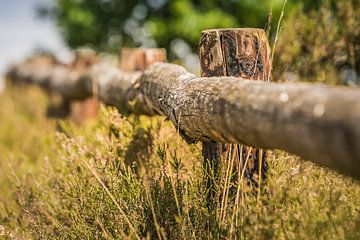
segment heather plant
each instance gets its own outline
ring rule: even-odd
[[[204,185],[200,145],[187,145],[179,136],[171,124],[161,117],[147,117],[123,116],[111,107],[102,107],[99,117],[79,126],[67,120],[55,121],[44,118],[44,113],[37,107],[46,102],[44,94],[33,88],[10,89],[1,97],[0,108],[9,110],[6,115],[0,115],[0,121],[10,125],[7,118],[27,126],[36,126],[36,133],[28,132],[29,136],[35,136],[40,148],[31,149],[26,147],[29,140],[15,131],[7,132],[8,137],[0,137],[0,145],[3,152],[1,159],[2,166],[20,161],[27,164],[26,168],[2,167],[1,186],[9,193],[1,197],[0,222],[0,236],[5,239],[208,239],[358,239],[360,233],[359,202],[360,187],[358,182],[280,151],[272,151],[269,155],[269,170],[267,180],[255,189],[245,181],[238,181],[237,185],[227,184],[232,174],[223,174],[220,183],[223,187],[218,193],[212,208],[208,206]],[[7,138],[16,142],[16,148],[8,148]],[[12,94],[19,91],[33,102]],[[20,157],[29,154],[34,160]],[[5,98],[11,98],[12,104]],[[227,171],[227,165],[221,171]]]
[[[274,79],[281,81],[295,80],[300,81],[322,82],[329,84],[344,84],[351,85],[360,83],[360,1],[357,0],[326,1],[317,8],[304,13],[302,4],[287,13],[287,20],[283,22],[282,30],[282,34],[279,38],[274,59]]]

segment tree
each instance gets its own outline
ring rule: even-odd
[[[46,6],[39,10],[42,16],[52,16],[62,31],[66,43],[72,48],[87,45],[99,50],[115,50],[122,46],[152,46],[157,45],[169,49],[172,39],[181,38],[195,50],[202,30],[213,28],[238,27],[265,27],[269,13],[271,1],[265,0],[234,0],[230,1],[216,0],[113,0],[56,0],[52,7]],[[273,9],[274,15],[278,15],[283,0],[273,0]]]

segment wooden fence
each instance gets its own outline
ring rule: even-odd
[[[188,143],[213,141],[217,142],[245,144],[264,149],[280,149],[297,155],[304,159],[339,171],[360,180],[360,90],[343,87],[335,87],[318,84],[294,83],[279,83],[249,80],[239,77],[198,77],[190,73],[180,66],[168,63],[155,63],[148,66],[142,71],[125,71],[115,66],[98,61],[70,67],[49,59],[40,57],[12,66],[7,75],[12,81],[36,84],[50,91],[56,91],[68,100],[83,99],[96,95],[103,103],[119,107],[126,107],[135,113],[160,114],[170,119],[180,134]]]

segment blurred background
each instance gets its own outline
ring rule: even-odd
[[[48,4],[54,1],[48,0],[28,0],[24,1],[20,0],[2,0],[0,6],[0,76],[5,73],[9,64],[13,62],[24,60],[25,57],[30,55],[34,52],[44,49],[50,50],[57,54],[61,58],[70,58],[70,51],[66,46],[56,26],[53,21],[38,18],[37,7]],[[0,89],[3,88],[3,83],[0,78]]]
[[[204,176],[201,145],[187,145],[170,122],[161,117],[132,116],[98,104],[95,91],[92,98],[79,101],[70,101],[46,86],[50,91],[43,91],[38,86],[9,80],[6,89],[1,78],[12,63],[23,62],[34,54],[53,54],[62,62],[71,63],[75,50],[85,47],[100,53],[107,53],[117,57],[122,47],[166,47],[168,60],[185,66],[187,70],[199,73],[197,48],[202,30],[211,28],[254,27],[266,29],[273,54],[273,81],[298,81],[319,82],[333,85],[360,86],[360,0],[0,0],[0,86],[3,90],[0,96],[0,239],[124,239],[135,239],[127,225],[132,222],[142,239],[152,239],[159,235],[159,239],[203,239],[206,235],[210,239],[235,239],[235,235],[242,239],[360,239],[360,186],[358,182],[283,152],[275,151],[269,153],[267,179],[254,191],[245,183],[233,190],[231,168],[227,168],[220,186],[227,185],[214,206],[222,206],[216,211],[208,211],[209,203],[204,190]],[[33,70],[32,66],[48,68],[54,66],[69,73],[80,72],[95,62],[95,58],[75,64],[63,65],[48,56],[23,67],[24,83],[30,83],[27,73],[34,72],[43,80],[48,78],[49,71]],[[137,175],[137,163],[145,166]],[[236,204],[233,197],[236,192]]]
[[[255,27],[267,29],[270,42],[275,52],[273,64],[274,68],[273,79],[277,81],[315,81],[336,84],[354,85],[360,83],[360,0],[290,0],[286,2],[280,0],[111,0],[2,0],[0,8],[0,72],[4,73],[9,63],[20,60],[35,52],[46,52],[54,54],[63,61],[71,61],[71,50],[86,46],[98,51],[118,54],[120,47],[165,47],[168,52],[168,59],[183,64],[194,73],[198,71],[197,47],[201,31],[205,29],[232,27]],[[277,31],[281,11],[284,15]],[[274,47],[276,36],[278,40]]]

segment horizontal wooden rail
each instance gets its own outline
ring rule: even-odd
[[[258,81],[251,81],[233,77],[197,77],[178,65],[163,63],[156,63],[147,67],[144,72],[124,72],[116,67],[103,64],[96,64],[91,69],[80,74],[76,71],[62,66],[52,65],[37,67],[28,62],[14,67],[10,70],[8,76],[15,81],[22,81],[35,83],[47,89],[61,93],[65,98],[74,99],[81,99],[92,95],[94,83],[98,88],[97,92],[98,96],[104,103],[116,106],[126,106],[136,112],[151,114],[155,113],[167,116],[174,124],[176,128],[185,140],[190,143],[198,141],[211,141],[233,143],[241,143],[265,149],[280,149],[296,154],[305,159],[360,179],[360,90],[341,87],[333,87],[316,84],[294,83],[274,83]]]

